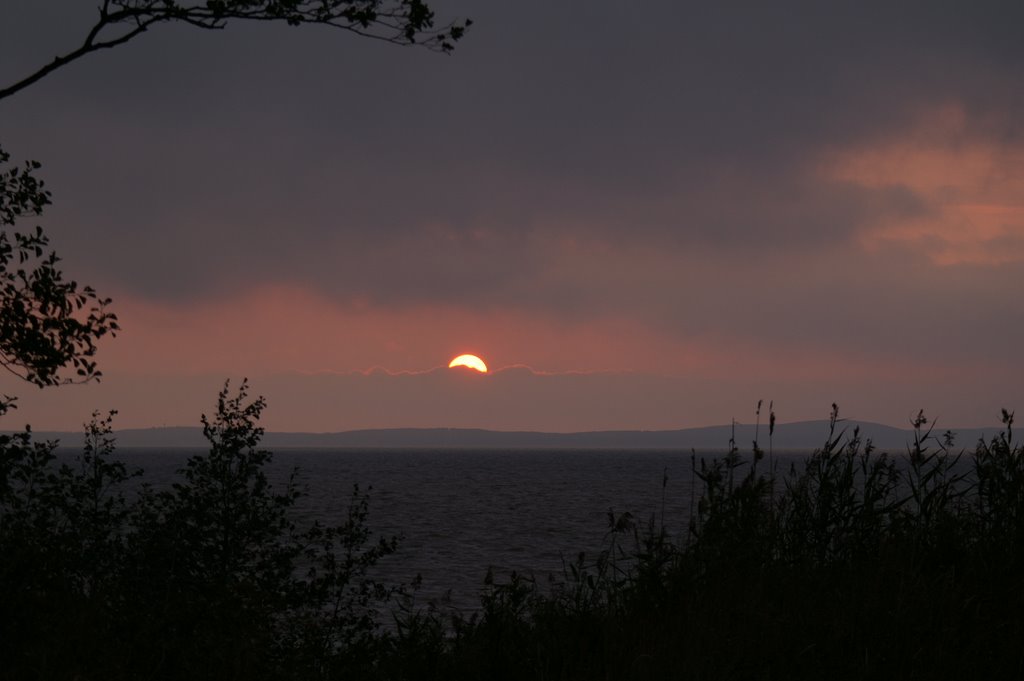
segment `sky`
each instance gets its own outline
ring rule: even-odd
[[[78,429],[93,410],[118,409],[116,428],[198,424],[228,379],[268,398],[263,423],[270,430],[321,432],[384,427],[477,427],[506,430],[666,429],[754,420],[757,400],[772,401],[781,422],[826,418],[834,401],[847,417],[903,426],[922,408],[944,428],[997,425],[1001,408],[1024,408],[1024,40],[1024,6],[1017,2],[736,2],[431,2],[440,20],[469,17],[475,23],[451,56],[368,40],[328,28],[234,23],[221,32],[163,25],[121,47],[85,57],[0,104],[0,142],[16,159],[38,159],[55,202],[41,219],[69,275],[110,297],[124,331],[99,348],[102,382],[40,390],[4,376],[0,390],[20,400],[0,428]],[[95,17],[96,2],[7,0],[0,12],[0,84],[6,85],[80,43]],[[489,374],[446,368],[451,357],[468,351],[485,359]]]

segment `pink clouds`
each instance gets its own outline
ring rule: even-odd
[[[916,128],[901,136],[862,147],[838,151],[827,163],[827,173],[837,180],[873,189],[892,187],[906,188],[922,200],[928,209],[926,213],[909,217],[889,217],[864,227],[860,235],[861,243],[872,252],[893,244],[921,252],[938,265],[995,265],[1024,262],[1024,144],[984,134],[984,122],[973,121],[962,105],[950,104],[924,115]]]
[[[966,425],[987,423],[1006,397],[980,388],[997,382],[1003,368],[980,360],[969,365],[896,355],[886,358],[875,351],[852,353],[848,349],[782,342],[760,334],[726,335],[714,331],[684,343],[666,328],[658,332],[629,319],[559,321],[518,312],[479,312],[442,308],[379,309],[338,305],[298,288],[266,287],[236,299],[227,298],[191,306],[145,303],[125,297],[118,309],[127,331],[103,349],[104,382],[22,394],[21,408],[6,420],[12,427],[26,420],[40,429],[76,429],[92,409],[119,408],[119,427],[196,424],[226,378],[250,377],[254,392],[268,396],[270,404],[264,423],[271,430],[331,431],[383,427],[478,427],[508,430],[670,429],[747,418],[757,398],[773,399],[789,420],[823,416],[833,400],[854,416],[902,425],[901,416],[919,407],[972,420]],[[452,355],[467,349],[482,355],[494,370],[487,376],[443,368]]]
[[[24,155],[41,159],[56,197],[45,223],[72,276],[112,297],[125,331],[99,351],[104,384],[28,395],[19,385],[0,388],[25,395],[18,418],[75,425],[94,407],[121,407],[123,424],[193,423],[226,377],[249,376],[271,401],[267,425],[321,430],[378,425],[482,425],[507,428],[655,427],[720,423],[748,414],[758,398],[775,399],[789,419],[822,417],[833,400],[855,415],[896,424],[920,407],[949,414],[958,423],[983,423],[1022,397],[1014,376],[1024,335],[1019,289],[1024,277],[1024,157],[1019,110],[1023,53],[1020,8],[979,6],[914,8],[882,3],[765,9],[759,5],[657,3],[624,24],[620,3],[589,3],[586,31],[579,31],[579,9],[533,1],[474,4],[480,31],[450,59],[436,59],[318,34],[250,27],[186,42],[181,34],[158,32],[128,52],[102,56],[4,106],[2,128]],[[10,30],[0,69],[34,57],[50,38],[49,5],[22,3],[23,30]],[[460,352],[480,354],[495,371],[490,383],[462,384],[438,369]],[[339,65],[362,64],[338,79]]]

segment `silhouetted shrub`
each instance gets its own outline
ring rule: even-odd
[[[0,667],[7,678],[200,679],[821,679],[1020,678],[1024,660],[1024,448],[1013,440],[1013,414],[1003,412],[1004,432],[968,453],[953,454],[953,434],[935,437],[922,413],[914,422],[914,440],[902,454],[880,454],[857,431],[845,432],[835,406],[824,446],[781,475],[755,441],[749,458],[734,446],[721,461],[690,460],[701,491],[684,535],[673,542],[664,514],[647,522],[609,510],[605,549],[566,562],[561,576],[550,581],[523,573],[485,576],[479,611],[465,614],[436,603],[417,608],[407,593],[371,580],[371,566],[396,549],[394,540],[374,540],[366,528],[367,498],[356,487],[348,514],[338,525],[299,527],[292,511],[302,493],[294,477],[273,486],[264,471],[272,456],[258,448],[263,400],[248,401],[244,383],[236,397],[222,391],[216,415],[203,423],[211,451],[188,460],[172,488],[125,493],[124,486],[135,474],[113,460],[109,418],[90,423],[85,447],[73,464],[59,464],[52,443],[34,443],[29,432],[0,437]],[[378,626],[390,605],[393,627]]]
[[[54,443],[35,443],[28,432],[0,438],[0,628],[0,667],[13,678],[304,679],[331,678],[344,673],[369,674],[390,639],[380,631],[378,610],[396,592],[369,579],[368,569],[395,549],[395,539],[373,541],[366,525],[368,501],[356,486],[348,514],[338,525],[297,527],[292,510],[301,493],[293,474],[283,486],[275,487],[264,472],[272,454],[257,448],[263,431],[257,425],[264,400],[248,401],[245,383],[234,397],[222,390],[215,417],[202,420],[210,452],[189,458],[172,488],[159,492],[145,486],[128,500],[123,484],[135,474],[111,458],[110,418],[88,425],[86,444],[75,465],[57,463]]]

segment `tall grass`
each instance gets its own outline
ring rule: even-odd
[[[419,613],[411,619],[433,619],[432,665],[415,667],[397,662],[388,675],[397,678],[500,679],[733,679],[1024,678],[1024,449],[1013,439],[1013,414],[1003,411],[1003,433],[977,444],[972,453],[954,451],[953,434],[936,435],[922,412],[913,422],[914,436],[904,452],[881,453],[856,429],[846,429],[834,404],[824,444],[802,463],[780,473],[775,470],[772,443],[774,412],[769,406],[769,461],[756,439],[745,456],[732,440],[726,455],[713,461],[691,456],[698,492],[685,537],[672,542],[664,515],[641,523],[628,514],[609,514],[606,548],[594,557],[577,556],[554,583],[539,583],[514,572],[502,582],[488,575],[479,614],[444,625],[436,613]],[[393,662],[411,650],[423,652],[423,638],[398,640]]]

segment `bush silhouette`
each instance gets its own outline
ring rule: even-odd
[[[264,472],[273,455],[257,447],[263,430],[256,423],[265,405],[262,398],[249,401],[244,382],[235,396],[221,391],[216,416],[202,419],[209,452],[189,458],[173,487],[159,492],[145,486],[132,494],[124,485],[134,474],[112,459],[111,419],[95,420],[87,427],[86,445],[74,464],[58,463],[54,443],[33,443],[30,432],[0,438],[0,576],[5,587],[0,594],[0,666],[14,678],[316,679],[370,668],[388,639],[379,629],[379,609],[398,591],[369,579],[368,569],[395,549],[395,539],[373,541],[365,523],[369,501],[356,486],[347,516],[335,525],[297,526],[292,510],[302,493],[293,474],[284,485],[273,486]]]
[[[785,473],[776,472],[756,444],[748,458],[734,447],[719,461],[691,461],[701,491],[683,537],[669,531],[664,518],[645,523],[626,513],[609,512],[606,547],[595,556],[578,555],[553,582],[520,573],[485,576],[478,612],[461,614],[439,604],[413,609],[401,589],[374,582],[370,569],[397,548],[394,540],[374,539],[366,528],[367,498],[356,487],[348,514],[335,525],[299,526],[294,510],[303,493],[294,476],[275,486],[265,473],[272,456],[259,448],[262,399],[249,400],[244,382],[235,395],[224,387],[214,416],[202,422],[211,449],[186,461],[176,484],[160,491],[138,484],[136,473],[114,460],[109,417],[89,424],[84,448],[73,462],[61,463],[52,443],[33,442],[30,431],[0,438],[0,668],[11,679],[567,679],[732,678],[853,679],[1018,678],[1024,662],[1024,601],[1020,576],[1024,558],[1024,450],[1013,438],[1013,414],[1004,411],[1004,433],[979,443],[971,455],[952,452],[952,436],[934,437],[922,413],[915,421],[915,437],[903,454],[880,454],[858,433],[843,430],[835,408],[824,446]],[[394,621],[386,631],[379,624],[387,613]]]

